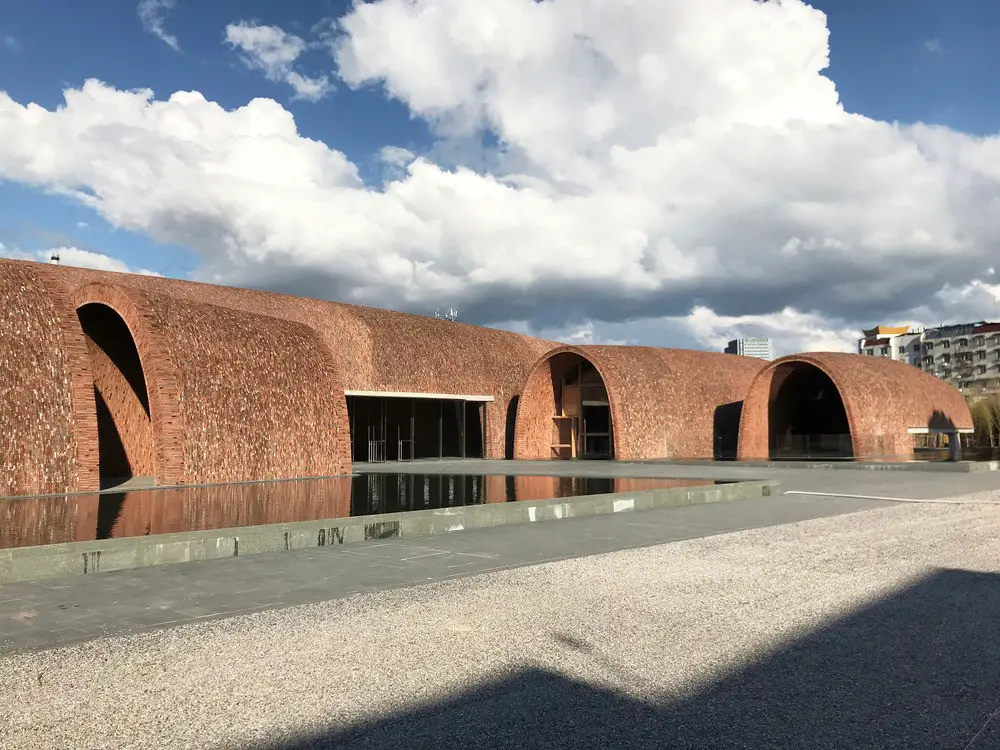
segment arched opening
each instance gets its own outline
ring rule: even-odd
[[[155,476],[154,445],[148,394],[142,365],[133,336],[122,317],[109,306],[98,303],[88,303],[78,308],[77,314],[86,339],[93,374],[98,430],[99,468],[102,488],[115,485],[133,477],[151,477]]]
[[[511,399],[508,405],[506,413],[505,446],[505,458],[509,460],[515,458],[515,429],[519,396],[515,395]]]
[[[572,353],[563,353],[550,359],[553,398],[551,457],[556,458],[610,459],[614,457],[614,444],[610,403],[606,387],[600,374],[592,363],[582,356]]]
[[[768,411],[769,433],[769,453],[771,458],[850,458],[853,454],[849,422],[843,401],[837,388],[829,376],[819,368],[807,363],[791,363],[777,367],[772,380]]]

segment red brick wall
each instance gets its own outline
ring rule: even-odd
[[[960,429],[972,428],[972,417],[961,393],[947,383],[905,363],[882,358],[843,353],[811,353],[790,356],[776,360],[758,374],[748,392],[741,417],[739,458],[745,460],[768,458],[769,438],[768,408],[778,380],[795,367],[817,367],[832,380],[844,404],[850,428],[854,455],[860,457],[910,453],[913,448],[913,436],[908,433],[908,428],[951,425]]]
[[[95,406],[86,345],[72,305],[58,277],[50,267],[40,264],[0,260],[0,495],[46,493],[96,489],[98,485]]]
[[[204,302],[301,323],[314,329],[327,346],[346,390],[445,393],[494,396],[495,402],[488,405],[486,456],[504,458],[506,417],[511,398],[519,393],[530,366],[556,343],[509,332],[392,311],[244,289],[138,275],[103,272],[64,267],[59,271],[73,289],[94,280],[196,302]]]
[[[718,353],[630,346],[581,346],[557,348],[545,355],[533,368],[527,379],[519,403],[515,441],[515,455],[520,458],[545,458],[550,456],[551,428],[554,403],[553,383],[571,362],[565,354],[582,355],[595,366],[605,383],[611,408],[616,458],[622,460],[713,457],[715,449],[716,408],[741,401],[755,375],[766,363],[760,360]]]
[[[77,290],[76,304],[105,303],[121,315],[134,335],[149,390],[158,483],[164,484],[219,482],[331,475],[349,471],[346,406],[330,353],[311,329],[293,322],[121,286],[93,283]]]
[[[87,305],[77,311],[86,338],[95,388],[99,442],[114,443],[116,450],[103,450],[100,468],[102,477],[155,476],[154,441],[148,407],[148,397],[140,362],[132,336],[123,320],[111,308],[101,305]]]

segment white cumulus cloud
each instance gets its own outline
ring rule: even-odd
[[[134,273],[158,276],[161,275],[146,268],[132,268],[119,259],[100,253],[69,246],[62,246],[36,251],[27,251],[14,248],[9,248],[0,242],[0,257],[18,260],[27,260],[45,262],[50,262],[53,256],[58,256],[58,264],[97,270],[126,273]]]
[[[270,81],[286,83],[294,90],[296,98],[316,102],[332,90],[332,86],[328,76],[308,77],[295,70],[294,65],[307,48],[306,42],[296,35],[287,33],[279,27],[242,21],[227,25],[225,38],[228,45],[242,52],[241,58],[248,67],[261,71]]]
[[[114,225],[197,251],[202,279],[417,310],[457,307],[467,322],[522,322],[535,330],[561,330],[570,337],[588,323],[611,339],[668,344],[660,328],[714,348],[727,337],[770,331],[780,350],[850,347],[856,328],[899,318],[925,322],[995,315],[990,295],[953,293],[984,283],[1000,240],[1000,138],[973,136],[942,127],[877,121],[845,110],[825,72],[829,55],[826,17],[801,1],[564,0],[380,0],[352,6],[331,41],[336,74],[347,86],[382,91],[431,124],[440,142],[428,153],[408,155],[390,145],[379,154],[391,177],[380,187],[363,184],[356,166],[334,145],[304,138],[286,108],[263,98],[229,111],[196,92],[121,91],[94,79],[65,92],[66,105],[50,110],[0,94],[0,178],[72,195]],[[307,42],[272,27],[232,26],[232,42],[268,75],[286,81]]]
[[[775,356],[808,351],[856,351],[856,344],[861,332],[855,327],[814,314],[801,312],[787,308],[765,315],[721,316],[704,307],[696,307],[681,323],[687,327],[694,339],[708,348],[721,351],[729,341],[737,338],[756,337],[771,338],[776,345]]]

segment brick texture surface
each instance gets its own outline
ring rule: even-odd
[[[92,379],[85,340],[77,322],[74,308],[56,274],[46,265],[0,260],[0,495],[95,490],[98,483],[97,428]]]
[[[78,310],[86,338],[94,382],[99,434],[113,432],[119,436],[121,450],[119,455],[110,456],[106,453],[101,459],[105,464],[101,472],[108,476],[156,476],[154,444],[147,393],[139,356],[127,325],[111,308],[101,305],[91,305]]]
[[[827,375],[834,384],[843,402],[848,419],[854,456],[905,455],[913,450],[913,437],[907,429],[924,427],[972,429],[972,417],[961,393],[947,383],[905,363],[886,359],[843,353],[812,353],[784,357],[774,361],[758,373],[746,395],[740,423],[739,457],[746,460],[769,458],[768,409],[782,379],[796,368],[815,367]]]
[[[510,332],[392,311],[252,290],[129,274],[123,274],[65,267],[59,272],[73,290],[92,281],[198,302],[203,302],[295,322],[311,327],[330,350],[344,388],[351,391],[416,392],[492,396],[495,401],[488,406],[486,457],[502,459],[505,455],[506,421],[511,399],[518,395],[531,365],[557,343]]]
[[[616,459],[713,457],[720,439],[720,414],[738,421],[741,458],[767,456],[767,410],[773,384],[795,367],[816,366],[829,375],[843,396],[857,455],[907,451],[913,445],[907,427],[944,426],[971,427],[971,417],[960,394],[950,386],[903,363],[843,354],[805,354],[773,363],[718,353],[640,347],[598,346],[568,347],[518,334],[396,312],[238,288],[19,261],[0,262],[0,495],[95,490],[99,485],[98,418],[111,421],[120,432],[125,461],[133,475],[149,474],[165,485],[335,475],[351,469],[345,391],[445,393],[494,397],[487,410],[486,457],[504,458],[509,438],[517,458],[550,458],[556,383],[580,356],[590,361],[601,375],[609,395]],[[90,309],[120,327],[112,343],[86,321]],[[132,342],[141,367],[140,379],[124,365]],[[516,426],[509,421],[518,397]],[[496,482],[489,499],[502,495]]]
[[[607,390],[611,410],[616,458],[622,460],[713,457],[717,443],[718,408],[741,401],[754,377],[766,364],[760,360],[718,353],[644,347],[598,346],[558,347],[543,356],[530,371],[519,402],[515,435],[515,457],[527,459],[538,459],[551,457],[556,384],[580,356],[589,360],[601,375]]]
[[[151,433],[158,459],[156,477],[161,484],[219,482],[333,475],[349,470],[346,404],[331,355],[312,329],[294,322],[155,293],[94,282],[77,289],[76,305],[104,304],[119,312],[133,332],[150,393]]]

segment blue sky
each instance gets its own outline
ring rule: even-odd
[[[256,20],[304,36],[322,19],[341,16],[351,4],[337,0],[301,0],[281,4],[268,0],[219,0],[212,2],[179,1],[164,17],[165,28],[179,40],[179,53],[143,29],[134,1],[128,0],[82,3],[71,0],[34,0],[30,3],[0,3],[0,36],[15,38],[18,49],[0,48],[0,87],[20,102],[34,101],[50,109],[61,104],[63,89],[94,76],[120,89],[151,87],[159,99],[176,90],[195,90],[227,107],[237,107],[256,97],[272,97],[294,113],[301,133],[340,149],[364,170],[384,144],[396,144],[418,152],[431,141],[424,122],[409,117],[406,108],[370,90],[354,91],[341,84],[332,95],[316,103],[294,101],[287,87],[241,65],[234,51],[222,43],[226,24],[239,20]],[[994,44],[1000,27],[1000,4],[989,0],[817,0],[812,4],[827,13],[831,34],[831,65],[829,71],[847,108],[879,119],[941,123],[981,135],[1000,131],[1000,99],[996,98],[994,71],[1000,68],[1000,45]],[[194,257],[179,247],[160,252],[141,234],[111,230],[92,212],[65,199],[9,183],[0,183],[0,242],[30,250],[58,243],[93,249],[169,275],[183,275],[193,267]],[[318,71],[329,67],[329,58],[317,50],[306,62]]]
[[[374,180],[375,157],[382,145],[393,144],[419,151],[431,142],[424,122],[411,119],[405,107],[370,90],[353,91],[341,85],[333,95],[315,103],[295,101],[287,86],[269,81],[240,63],[237,54],[223,43],[226,25],[243,19],[282,27],[289,32],[308,37],[311,27],[326,18],[339,17],[351,6],[349,2],[325,0],[280,4],[263,0],[225,0],[210,3],[180,0],[165,14],[164,27],[179,41],[179,53],[144,30],[133,0],[85,3],[68,0],[40,0],[30,3],[0,3],[0,38],[13,38],[17,45],[0,45],[0,88],[22,103],[35,102],[50,109],[62,104],[64,88],[80,86],[86,78],[97,78],[120,89],[151,88],[159,99],[179,90],[194,90],[228,108],[240,107],[255,97],[273,98],[294,113],[300,134],[323,141],[343,152]],[[173,246],[158,248],[142,234],[112,230],[93,212],[69,200],[10,183],[0,182],[0,243],[30,250],[65,244],[108,254],[136,267],[142,266],[170,276],[185,276],[194,266],[196,258],[187,249]],[[329,56],[319,50],[308,53],[305,62],[319,71],[330,69]]]
[[[29,3],[0,3],[0,88],[21,104],[35,102],[50,110],[62,104],[63,90],[95,77],[118,89],[151,88],[159,100],[178,90],[194,90],[227,108],[236,108],[259,96],[274,99],[293,114],[300,133],[344,152],[368,183],[377,184],[383,172],[377,155],[384,146],[398,146],[420,154],[435,142],[426,121],[410,115],[406,105],[386,98],[378,88],[353,89],[333,78],[334,91],[316,102],[297,100],[286,83],[269,81],[260,71],[249,68],[225,41],[226,25],[242,20],[276,26],[310,40],[316,39],[316,24],[346,14],[351,4],[340,0],[301,0],[279,4],[269,0],[178,0],[162,9],[163,34],[176,38],[177,50],[144,26],[137,11],[138,0],[110,0],[88,3],[71,0],[34,0]],[[812,5],[826,12],[831,36],[831,65],[825,74],[832,78],[847,109],[878,120],[942,124],[974,136],[1000,133],[1000,100],[996,99],[993,72],[1000,67],[1000,45],[994,44],[1000,27],[1000,4],[992,0],[813,0]],[[142,233],[111,228],[98,214],[63,197],[17,183],[0,181],[0,244],[29,252],[62,245],[108,254],[128,264],[173,276],[189,275],[199,258],[188,248],[156,244]],[[334,69],[327,49],[309,49],[295,64],[304,75],[331,75]],[[924,287],[940,279],[920,280]]]

